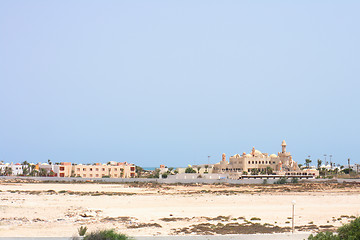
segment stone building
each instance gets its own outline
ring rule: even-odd
[[[292,158],[291,153],[286,151],[286,143],[284,139],[282,143],[282,151],[277,154],[273,154],[263,153],[253,147],[252,151],[246,155],[245,151],[242,155],[237,154],[229,158],[229,161],[226,160],[226,156],[224,153],[222,156],[222,160],[218,163],[214,165],[214,173],[227,173],[233,178],[237,178],[243,175],[254,174],[261,174],[292,175],[308,175],[306,174],[318,175],[318,173],[314,172],[309,173],[309,169],[304,171],[299,168],[297,164]]]

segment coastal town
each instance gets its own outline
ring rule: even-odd
[[[80,178],[92,179],[107,178],[167,178],[180,180],[187,179],[203,178],[208,179],[252,179],[257,178],[264,179],[285,177],[295,179],[313,179],[321,177],[333,177],[340,174],[359,174],[359,164],[355,164],[346,166],[336,166],[334,162],[329,163],[318,159],[317,166],[310,166],[311,160],[305,158],[305,164],[301,164],[296,162],[288,151],[286,143],[284,139],[281,144],[281,151],[276,154],[263,153],[253,147],[249,153],[236,154],[227,159],[225,153],[222,154],[222,160],[215,164],[188,165],[187,167],[172,168],[162,165],[152,170],[147,170],[132,163],[110,161],[106,163],[84,164],[79,164],[68,162],[53,163],[49,159],[47,163],[29,163],[25,161],[21,163],[8,163],[0,162],[0,176],[15,176],[22,177],[26,176],[39,177]]]

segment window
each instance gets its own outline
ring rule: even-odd
[[[80,168],[77,168],[77,171],[80,171]]]
[[[272,163],[275,164],[275,161]]]
[[[102,168],[102,171],[105,171],[105,168]]]
[[[60,171],[64,171],[64,167],[60,167]]]
[[[92,168],[90,168],[90,171],[92,171]]]
[[[96,174],[96,177],[99,177],[99,174]]]
[[[86,168],[83,168],[83,171],[86,171]]]
[[[254,164],[254,161],[252,161],[252,164]]]
[[[83,177],[86,177],[86,174],[83,174]]]
[[[99,171],[99,168],[96,168],[96,171]]]
[[[257,161],[255,161],[255,164],[257,164]]]
[[[92,174],[90,174],[90,177],[92,177]]]
[[[117,177],[117,174],[113,175],[116,177]]]
[[[250,161],[248,161],[248,164],[250,164]]]

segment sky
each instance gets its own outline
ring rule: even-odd
[[[48,0],[1,0],[0,5],[0,160],[7,162],[46,162],[49,158],[53,162],[89,163],[115,161],[125,161],[147,167],[163,164],[174,167],[219,162],[223,152],[228,156],[251,151],[252,147],[269,154],[281,151],[281,143],[284,139],[295,161],[302,164],[308,156],[315,162],[319,158],[324,161],[324,154],[331,155],[334,162],[345,165],[349,157],[352,163],[360,163],[360,52],[360,1],[265,1],[212,0],[158,1],[136,0],[132,1]]]

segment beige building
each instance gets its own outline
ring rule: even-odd
[[[222,160],[218,163],[214,165],[214,173],[228,173],[232,178],[236,178],[240,177],[245,174],[257,174],[255,173],[269,174],[270,171],[278,175],[318,175],[318,171],[301,170],[293,159],[290,153],[286,151],[286,144],[285,140],[281,143],[282,151],[277,154],[273,154],[263,153],[253,148],[251,152],[247,154],[245,152],[241,155],[237,154],[229,158],[229,163],[226,159],[226,155],[224,153],[222,156]]]
[[[75,165],[73,167],[73,173],[75,177],[90,178],[101,178],[105,177],[116,178],[130,178],[135,177],[135,165],[131,164],[125,162],[123,163],[113,163],[109,165],[97,163],[94,165],[81,165],[83,164]]]

